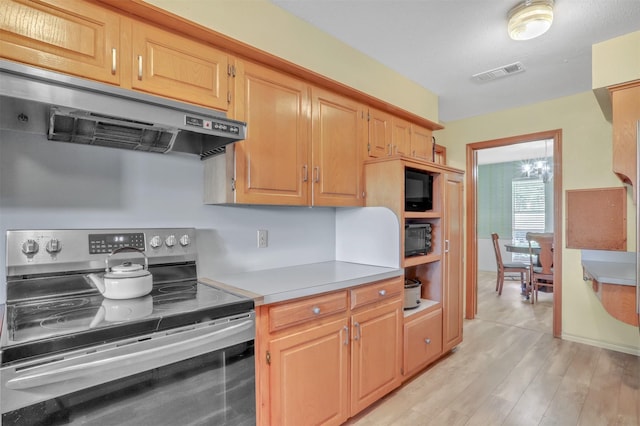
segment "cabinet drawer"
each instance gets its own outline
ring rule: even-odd
[[[319,296],[285,304],[274,306],[269,309],[269,330],[272,332],[313,320],[325,317],[342,312],[346,312],[347,308],[347,296],[346,291]]]
[[[387,280],[357,288],[351,290],[351,309],[355,309],[368,304],[386,300],[399,295],[403,292],[404,285],[402,277],[399,277]]]
[[[405,324],[404,329],[404,358],[403,363],[405,376],[410,376],[418,370],[437,358],[442,352],[442,309],[418,317]]]

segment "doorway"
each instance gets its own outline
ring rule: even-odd
[[[559,284],[554,286],[553,301],[553,322],[552,330],[554,337],[560,337],[562,329],[561,319],[562,307],[562,266],[561,262],[562,256],[562,210],[562,130],[555,130],[468,144],[466,156],[466,185],[467,189],[466,194],[467,211],[466,224],[466,278],[466,300],[465,317],[470,320],[476,317],[478,306],[478,242],[477,233],[478,197],[478,151],[485,149],[503,147],[540,140],[549,139],[553,140],[553,198],[554,210],[553,214],[554,230],[554,247],[560,248],[554,251],[554,269],[555,281]]]

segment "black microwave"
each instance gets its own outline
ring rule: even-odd
[[[417,255],[426,255],[432,250],[432,227],[430,223],[419,224],[405,224],[405,248],[404,253],[405,257]]]
[[[432,210],[433,206],[433,176],[426,172],[417,169],[405,168],[405,211],[422,212]]]

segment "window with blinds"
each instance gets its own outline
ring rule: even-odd
[[[514,243],[527,244],[526,235],[527,232],[544,232],[545,228],[545,183],[540,179],[518,179],[512,180],[512,239]],[[514,254],[513,261],[523,261],[528,262],[528,255],[520,254]]]

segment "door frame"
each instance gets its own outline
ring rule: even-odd
[[[477,278],[477,186],[478,174],[477,151],[482,149],[499,147],[546,139],[553,139],[553,188],[554,210],[554,267],[554,280],[553,305],[553,337],[561,337],[562,329],[562,249],[563,221],[562,154],[562,129],[534,133],[468,144],[466,150],[466,212],[466,265],[465,318],[474,319],[477,312]]]

